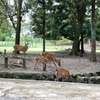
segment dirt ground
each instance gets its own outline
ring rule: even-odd
[[[97,53],[97,60],[96,62],[92,62],[89,60],[90,56],[90,53],[88,52],[84,52],[86,53],[82,56],[84,57],[74,56],[70,56],[69,54],[70,50],[66,49],[68,50],[63,51],[65,52],[57,53],[51,53],[53,54],[57,57],[56,58],[61,60],[61,66],[66,69],[69,70],[70,73],[74,75],[77,74],[81,74],[85,73],[96,72],[100,71],[100,53]],[[31,72],[42,71],[43,68],[42,65],[38,65],[37,63],[37,68],[38,69],[34,70],[34,62],[33,58],[36,57],[40,56],[40,54],[26,54],[26,58],[29,58],[26,61],[26,69],[19,67],[11,66],[10,65],[8,69],[6,68],[4,68],[4,58],[2,57],[0,57],[0,71],[8,71],[12,72],[14,71]],[[51,72],[55,70],[55,68],[54,64],[51,64],[51,68],[49,63],[48,62],[47,67],[47,72]],[[14,63],[18,63],[18,59],[11,58],[13,59],[9,59],[9,62]],[[10,53],[9,56],[12,56]],[[22,56],[24,55],[19,55]]]

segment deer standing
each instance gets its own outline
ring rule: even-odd
[[[24,43],[26,44],[23,46],[18,44],[14,45],[14,51],[12,52],[16,53],[18,51],[23,51],[24,55],[25,53],[28,49],[28,43]]]
[[[56,70],[57,72],[55,76],[54,74],[55,81],[57,81],[61,78],[64,78],[68,80],[69,81],[73,81],[73,79],[68,70],[67,70],[63,68],[57,68]]]
[[[42,52],[42,56],[46,58],[47,58],[51,63],[52,61],[55,66],[57,69],[56,62],[61,68],[61,65],[60,60],[59,60],[52,54],[48,52]]]
[[[38,65],[43,64],[43,71],[47,70],[45,69],[47,68],[44,68],[47,63],[49,62],[48,59],[47,59],[43,57],[35,57],[33,58],[35,62],[35,64],[34,71],[36,69],[37,63]]]

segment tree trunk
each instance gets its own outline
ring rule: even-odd
[[[43,52],[45,52],[45,0],[43,0],[43,32],[42,30],[43,34]]]
[[[96,61],[96,39],[95,41],[96,37],[95,24],[95,0],[91,0],[92,6],[92,11],[91,24],[91,55],[90,60],[92,61]]]
[[[82,53],[84,53],[84,49],[83,40],[83,32],[82,34],[83,29],[83,25],[85,13],[85,10],[86,6],[85,1],[81,0],[81,2],[80,0],[76,8],[77,12],[77,20],[76,27],[77,25],[76,30],[76,32],[74,38],[72,50],[71,54],[73,55],[77,55],[82,56]],[[80,38],[81,36],[81,40]],[[80,47],[81,45],[81,49]]]
[[[17,22],[16,33],[15,44],[20,44],[20,36],[21,26],[21,22],[22,18],[21,15],[22,3],[23,0],[18,0],[17,13]]]
[[[80,50],[79,54],[82,58],[84,51],[84,47],[83,34],[83,20],[81,20],[80,23]]]
[[[22,18],[21,15],[22,3],[23,0],[18,0],[17,13],[17,21],[16,30],[14,31],[16,31],[15,44],[20,44],[20,38],[21,26],[21,22]],[[18,51],[15,53],[19,54],[21,52]]]
[[[83,36],[83,32],[81,32],[81,52],[84,53],[85,53],[84,50],[84,45]]]
[[[71,51],[70,55],[78,55],[78,53],[79,47],[78,49],[79,43],[79,33],[77,31],[76,34],[75,34],[73,43],[72,47],[72,51]]]

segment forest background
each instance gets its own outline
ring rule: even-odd
[[[8,43],[11,43],[10,47],[15,44],[23,44],[26,42],[30,42],[30,46],[34,45],[34,47],[36,47],[38,42],[43,43],[40,45],[43,51],[47,50],[46,49],[46,42],[52,43],[55,45],[60,43],[60,44],[65,46],[68,43],[70,43],[72,47],[71,50],[70,55],[77,55],[81,56],[85,53],[84,48],[84,43],[89,42],[90,42],[91,46],[91,53],[90,60],[92,61],[96,61],[96,41],[100,42],[100,20],[99,22],[100,16],[100,1],[98,0],[69,0],[71,1],[65,0],[1,0],[0,3],[0,30],[0,35],[1,47],[5,45],[6,46],[8,46]]]

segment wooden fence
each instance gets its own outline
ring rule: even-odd
[[[15,66],[19,67],[26,68],[26,58],[24,53],[22,57],[15,56],[17,55],[9,56],[6,54],[6,50],[5,48],[3,55],[0,56],[3,58],[4,58],[4,67],[7,68],[10,66]],[[21,59],[22,63],[21,65],[12,63],[13,62],[9,62],[10,59]]]

